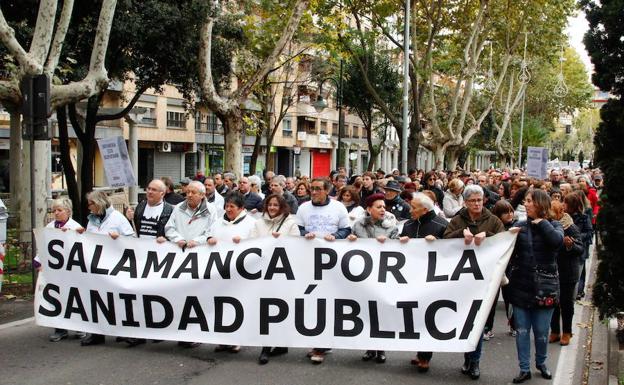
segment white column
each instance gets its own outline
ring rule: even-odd
[[[399,149],[397,148],[395,148],[393,152],[393,165],[392,169],[398,169],[399,157]]]
[[[344,158],[343,160],[343,164],[346,169],[347,175],[349,175],[350,168],[349,165],[349,149],[350,145],[346,143],[345,142],[345,147],[343,151]]]
[[[380,151],[377,153],[375,162],[374,169],[376,169],[380,167],[381,163],[381,156],[382,152],[380,148]]]
[[[198,146],[199,160],[198,169],[202,170],[203,173],[206,174],[206,161],[205,154],[206,148],[205,150],[205,145],[201,144],[196,145]],[[199,149],[200,145],[202,148],[202,150]]]
[[[331,167],[329,168],[333,169],[334,168],[336,164],[336,160],[338,155],[337,148],[337,144],[334,142],[332,142],[333,144],[331,155]]]
[[[362,158],[361,147],[362,146],[358,145],[357,150],[357,168],[356,172],[361,175],[362,173],[363,168],[362,165]]]

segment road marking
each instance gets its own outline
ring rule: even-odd
[[[36,319],[33,317],[29,317],[31,318],[28,318],[3,324],[0,324],[0,330],[9,329],[7,328],[15,327],[30,323],[34,321]]]

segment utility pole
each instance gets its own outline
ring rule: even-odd
[[[408,151],[408,119],[409,87],[409,59],[410,37],[410,30],[409,26],[410,22],[410,0],[406,0],[405,9],[405,18],[404,37],[403,42],[404,46],[403,81],[403,99],[402,124],[401,159],[402,157],[401,168],[401,172],[407,174],[408,169],[407,165]],[[414,117],[414,119],[418,119],[420,117]]]

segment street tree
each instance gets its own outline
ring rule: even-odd
[[[275,2],[271,1],[249,4],[240,4],[233,2],[212,5],[204,14],[204,22],[201,30],[199,58],[200,83],[203,101],[223,123],[225,143],[225,168],[239,175],[242,170],[242,139],[244,134],[243,113],[243,106],[256,86],[270,72],[283,53],[286,46],[292,39],[309,4],[309,0],[293,0],[286,2]],[[236,52],[232,60],[237,63],[235,74],[236,84],[231,87],[220,90],[218,80],[214,77],[212,64],[214,60],[212,49],[215,41],[214,26],[218,19],[242,13],[247,16],[241,21],[247,37],[258,46],[256,50],[242,49]],[[250,54],[255,51],[267,53],[261,56]]]
[[[401,93],[399,85],[402,78],[387,56],[370,50],[367,57],[350,58],[345,67],[345,80],[343,84],[343,104],[348,107],[361,119],[364,125],[369,151],[368,171],[372,171],[376,157],[379,153],[381,143],[377,144],[373,143],[374,125],[380,118],[379,110],[373,98],[367,88],[362,87],[364,80],[360,68],[360,64],[364,66],[367,78],[383,101],[387,105],[394,111],[399,111],[401,107]],[[376,136],[385,138],[385,126],[382,126]]]
[[[30,152],[27,146],[23,146],[21,138],[20,109],[23,99],[18,85],[25,77],[45,74],[52,78],[59,67],[61,52],[66,44],[66,35],[70,27],[74,6],[74,0],[64,0],[61,9],[57,0],[41,0],[37,8],[37,1],[28,0],[24,1],[4,1],[0,10],[0,40],[2,44],[0,54],[4,59],[0,64],[0,101],[11,114],[10,176],[13,210],[20,210],[21,235],[26,236],[32,226],[43,225],[48,182],[47,173],[49,142],[39,141],[35,144],[38,156],[33,161],[35,165],[34,185],[36,201],[30,202],[30,184],[24,176],[30,175]],[[105,62],[110,32],[117,0],[103,0],[98,3],[99,10],[92,21],[91,34],[85,34],[82,38],[90,41],[90,55],[85,71],[71,82],[66,83],[52,82],[50,100],[53,108],[86,98],[106,88],[108,80]],[[30,224],[30,212],[33,205],[37,207],[35,224]]]
[[[622,9],[624,9],[624,0],[582,0],[581,4],[589,24],[589,30],[583,38],[595,70],[592,76],[593,83],[604,91],[609,92],[613,95],[601,110],[601,121],[595,136],[595,164],[604,172],[604,187],[600,196],[600,210],[597,221],[601,246],[598,250],[598,265],[596,282],[593,288],[593,301],[599,310],[601,317],[611,317],[624,310],[624,235],[622,231],[624,227],[624,187],[621,182],[624,177],[624,154],[620,146],[624,139],[624,23],[622,23]]]
[[[111,33],[111,49],[105,58],[110,77],[119,83],[132,82],[135,88],[127,94],[116,94],[119,104],[118,111],[102,111],[102,102],[106,94],[115,94],[112,90],[103,89],[87,99],[86,103],[72,103],[56,108],[59,130],[59,139],[61,147],[61,159],[67,182],[69,195],[74,204],[76,217],[84,221],[88,213],[85,193],[92,190],[94,183],[93,163],[96,153],[96,127],[108,121],[118,121],[128,115],[144,92],[150,89],[154,92],[161,92],[165,84],[175,84],[177,89],[184,95],[190,109],[199,90],[196,53],[199,48],[197,34],[203,20],[202,15],[206,7],[202,2],[191,0],[172,2],[161,0],[147,0],[139,2],[120,2]],[[74,16],[80,26],[68,32],[68,39],[71,43],[62,53],[68,64],[57,76],[69,80],[83,73],[88,62],[89,43],[82,38],[82,30],[88,30],[95,9],[84,5]],[[68,117],[79,143],[80,155],[78,170],[74,169],[70,156],[67,128]],[[218,37],[227,35],[229,42],[236,39],[236,29],[221,23],[216,28]],[[218,59],[215,63],[215,74],[220,79],[228,77],[230,71],[227,62]],[[224,45],[218,44],[215,49],[224,50]]]

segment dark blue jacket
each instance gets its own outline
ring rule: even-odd
[[[584,246],[584,251],[582,256],[583,260],[587,259],[588,255],[588,249],[592,242],[593,228],[591,222],[591,218],[587,214],[578,212],[571,215],[575,225],[576,225],[580,232],[580,237],[582,242]]]
[[[562,283],[573,283],[578,282],[580,274],[580,264],[582,256],[584,252],[584,247],[581,238],[580,232],[577,226],[572,223],[568,228],[564,230],[564,236],[569,236],[575,240],[570,249],[566,249],[565,245],[562,245],[557,255],[557,262],[560,281]]]
[[[429,235],[433,235],[438,239],[442,239],[445,231],[448,225],[448,221],[447,220],[436,215],[434,211],[432,210],[422,216],[418,219],[413,219],[409,220],[404,224],[400,236],[407,236],[411,238],[423,238]]]
[[[510,262],[511,265],[508,290],[510,304],[524,308],[530,308],[534,306],[534,299],[536,291],[535,282],[535,270],[538,269],[554,273],[558,272],[556,260],[558,252],[563,245],[564,232],[560,222],[544,220],[534,225],[530,219],[517,223],[520,230]]]

